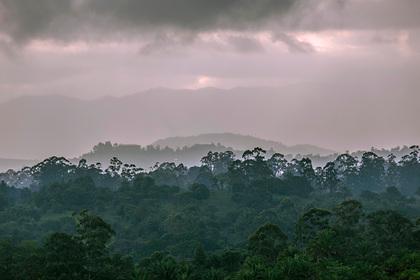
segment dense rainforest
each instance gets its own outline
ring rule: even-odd
[[[344,153],[323,166],[314,168],[309,158],[288,160],[281,154],[267,154],[261,147],[245,151],[240,159],[232,152],[210,152],[202,158],[200,166],[189,167],[169,162],[159,163],[147,171],[113,157],[107,168],[81,160],[76,166],[64,158],[52,157],[32,167],[0,174],[0,279],[239,279],[420,279],[420,151],[418,146],[413,146],[401,159],[391,155],[385,158],[372,152],[365,152],[359,157]]]

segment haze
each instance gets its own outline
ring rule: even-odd
[[[172,1],[156,0],[69,0],[65,1],[45,0],[34,1],[14,0],[0,0],[0,157],[17,158],[39,158],[58,153],[68,156],[78,156],[100,141],[110,140],[122,143],[147,144],[164,137],[217,132],[241,133],[293,144],[308,143],[340,151],[415,144],[420,142],[419,120],[420,116],[420,1],[414,0],[332,0],[314,1],[271,0],[261,1],[233,0],[176,0]]]

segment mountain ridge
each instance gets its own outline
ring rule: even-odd
[[[0,103],[0,158],[45,158],[56,154],[71,158],[79,156],[98,143],[107,140],[117,143],[134,143],[145,145],[166,137],[176,135],[196,135],[217,132],[229,132],[245,135],[255,135],[269,139],[280,139],[286,143],[308,143],[321,146],[326,145],[338,151],[362,149],[361,140],[354,135],[354,130],[363,122],[365,130],[370,132],[363,141],[365,149],[373,146],[376,141],[370,134],[377,129],[376,135],[381,135],[381,139],[387,140],[376,143],[381,146],[392,147],[411,142],[406,140],[412,134],[397,125],[403,120],[389,118],[386,110],[371,119],[362,119],[363,114],[370,112],[371,104],[361,93],[355,93],[348,87],[339,90],[352,92],[344,99],[335,95],[333,90],[328,90],[317,84],[305,84],[271,88],[259,87],[223,89],[214,88],[192,89],[165,89],[157,88],[121,97],[106,97],[90,100],[60,95],[24,96]],[[285,152],[306,154],[312,153],[313,147],[309,145],[293,145]],[[357,113],[346,111],[346,102],[355,99],[362,101]],[[374,124],[377,119],[387,120],[387,127],[396,127],[392,135],[388,135],[389,130]],[[413,123],[412,115],[408,114],[402,123]],[[335,117],[337,111],[341,112],[339,118]],[[268,147],[273,146],[285,148],[272,143]],[[332,134],[332,126],[336,129]],[[330,104],[324,103],[328,99]]]
[[[314,145],[308,144],[286,145],[280,142],[265,139],[249,135],[245,135],[229,132],[224,133],[207,133],[189,136],[177,136],[160,139],[153,142],[152,145],[157,146],[175,148],[190,147],[196,144],[220,144],[227,147],[231,147],[237,150],[242,150],[251,149],[255,147],[260,147],[267,150],[271,149],[277,152],[288,154],[312,154],[327,155],[336,153],[336,151]]]

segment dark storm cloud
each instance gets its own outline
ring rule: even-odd
[[[181,33],[179,32],[176,34],[170,33],[160,32],[155,35],[153,39],[149,41],[140,48],[139,53],[141,55],[149,55],[153,54],[166,52],[171,51],[179,47],[185,46],[186,44],[193,43],[196,39],[193,33],[189,32],[185,33],[185,32]]]
[[[283,24],[294,29],[316,30],[333,29],[414,29],[420,27],[420,1],[416,0],[321,0],[308,0],[304,1],[297,1],[292,13]]]
[[[194,33],[205,31],[256,29],[269,28],[283,30],[361,29],[413,28],[420,27],[420,0],[377,0],[373,1],[349,0],[191,0],[48,0],[0,0],[0,33],[6,33],[14,42],[25,42],[32,39],[53,39],[57,40],[80,39],[103,39],[110,36],[121,36],[125,38],[165,29],[188,31]]]
[[[35,38],[56,29],[57,33],[52,35],[52,36],[56,37],[67,28],[65,23],[73,16],[75,16],[72,11],[71,1],[65,1],[43,0],[38,1],[16,0],[0,0],[0,31],[5,33],[10,36],[13,40],[18,41],[28,38]]]
[[[290,52],[297,53],[310,53],[315,52],[315,50],[314,46],[307,42],[299,40],[293,36],[289,35],[285,33],[277,33],[273,35],[272,36],[272,40],[275,42],[279,41],[285,44]]]
[[[291,8],[294,0],[264,0],[260,1],[246,0],[125,0],[118,1],[110,0],[64,0],[60,1],[52,0],[0,0],[0,31],[6,33],[16,41],[24,41],[34,38],[43,38],[64,39],[75,36],[92,37],[102,32],[111,33],[125,33],[151,31],[161,28],[169,28],[196,31],[220,29],[240,29],[261,24],[273,17],[281,15]]]

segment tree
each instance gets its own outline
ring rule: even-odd
[[[304,245],[317,236],[319,232],[328,228],[329,228],[330,224],[331,212],[327,210],[317,208],[313,208],[302,215],[298,221],[296,231],[296,238],[299,245]]]
[[[86,210],[82,210],[76,217],[76,240],[81,243],[85,253],[85,260],[86,262],[85,267],[90,279],[93,277],[100,277],[106,262],[109,255],[108,248],[111,239],[115,234],[110,225],[105,222],[98,216],[92,214]]]
[[[341,254],[347,253],[343,251],[343,239],[335,229],[328,228],[318,232],[318,233],[314,238],[310,240],[307,246],[307,251],[314,259],[318,261],[323,260],[330,258],[334,259],[339,258]]]
[[[245,262],[237,274],[235,278],[235,279],[239,280],[243,280],[266,279],[277,279],[273,277],[272,272],[270,268],[267,264],[266,260],[260,257],[256,256],[251,256],[246,259]]]
[[[389,154],[386,161],[385,168],[385,174],[386,182],[388,186],[398,186],[399,182],[399,167],[396,161],[396,156],[393,154]]]
[[[358,183],[358,162],[356,158],[346,153],[347,154],[342,154],[338,156],[334,162],[334,168],[336,172],[337,179],[342,183],[342,185],[352,190],[356,190]]]
[[[70,161],[63,157],[53,156],[41,162],[30,168],[30,173],[40,185],[47,185],[58,182],[59,183],[64,182],[70,179],[74,174],[76,167]]]
[[[403,194],[407,194],[411,195],[414,194],[419,187],[420,177],[420,150],[418,145],[410,147],[411,152],[407,155],[403,156],[400,162],[400,180],[401,190]]]
[[[290,175],[300,177],[304,177],[308,182],[312,182],[313,181],[315,177],[315,173],[312,165],[312,161],[308,158],[302,158],[301,160],[295,159],[293,159],[291,163],[288,166],[286,175]]]
[[[110,175],[112,177],[118,177],[120,174],[121,168],[123,164],[123,162],[116,157],[114,157],[110,159],[110,163],[108,168],[106,169],[106,173]]]
[[[417,252],[405,252],[402,254],[394,255],[387,259],[383,265],[388,275],[387,275],[389,279],[415,280],[419,279],[420,275],[420,254],[417,250]]]
[[[361,203],[355,200],[346,200],[335,207],[334,212],[335,215],[337,219],[337,224],[342,227],[349,228],[353,227],[358,223],[361,218],[363,214],[362,207]]]
[[[138,167],[137,168],[135,164],[126,164],[128,163],[124,164],[121,170],[121,177],[129,181],[133,180],[135,177],[143,171],[143,169]]]
[[[255,148],[252,150],[247,150],[243,153],[242,160],[237,160],[233,161],[228,170],[227,177],[228,184],[232,193],[232,200],[240,204],[255,208],[262,208],[272,204],[272,194],[274,174],[265,160],[264,160],[266,151],[260,148]]]
[[[328,162],[323,169],[321,174],[322,178],[321,180],[324,191],[325,190],[331,193],[336,192],[339,190],[339,185],[340,181],[338,178],[337,173],[334,162]]]
[[[133,280],[134,278],[135,272],[135,268],[132,260],[131,257],[127,256],[123,256],[118,254],[113,254],[110,258],[106,264],[105,263],[104,274],[108,277],[103,279],[116,280]]]
[[[385,188],[384,184],[385,170],[385,160],[381,157],[372,152],[367,152],[362,155],[362,159],[359,174],[359,190],[368,190],[378,192]]]
[[[203,248],[201,244],[199,244],[196,248],[194,254],[193,264],[198,267],[204,268],[207,264],[207,257],[206,253]]]
[[[278,189],[278,193],[285,195],[295,196],[302,197],[308,197],[310,193],[314,191],[314,188],[312,187],[310,182],[306,177],[302,176],[296,176],[289,173],[287,173],[282,179],[280,185]]]
[[[13,262],[13,255],[16,250],[13,245],[9,240],[0,240],[0,275],[6,280],[10,280],[14,279]]]
[[[286,248],[287,244],[287,236],[281,231],[279,227],[273,224],[266,224],[258,229],[254,234],[249,237],[248,244],[249,251],[254,255],[260,256],[271,262],[275,261],[279,253]]]
[[[180,268],[174,258],[166,254],[160,252],[156,252],[151,256],[140,261],[139,266],[139,279],[162,280],[177,280],[180,272]]]
[[[317,271],[315,264],[313,264],[308,256],[301,254],[291,256],[280,259],[275,268],[279,271],[279,277],[276,279],[295,280],[313,280],[318,279]]]
[[[381,210],[368,215],[368,238],[378,244],[383,253],[387,253],[400,250],[407,247],[411,243],[412,239],[412,234],[413,224],[406,218],[397,212],[392,210]]]
[[[278,153],[274,153],[271,157],[267,162],[268,165],[274,175],[278,177],[283,175],[285,173],[288,163],[283,154]]]
[[[0,184],[0,212],[9,206],[9,198],[8,196],[9,188],[5,182],[3,181],[1,181]]]
[[[192,196],[196,199],[201,200],[205,200],[209,198],[210,194],[210,192],[206,186],[202,184],[195,183],[190,186],[190,191],[192,192]]]
[[[53,233],[47,240],[44,245],[45,257],[45,279],[58,280],[62,280],[83,279],[86,273],[84,266],[85,262],[84,249],[78,240],[72,236],[64,233]]]
[[[180,186],[184,185],[184,181],[187,174],[187,168],[182,164],[177,164],[170,162],[164,162],[160,164],[157,163],[154,167],[154,170],[148,174],[155,180],[157,185]]]
[[[263,180],[267,178],[272,177],[273,175],[272,171],[265,160],[266,151],[258,147],[257,147],[252,150],[247,150],[243,153],[242,158],[243,160],[241,164],[242,169],[245,175],[249,181]]]
[[[36,243],[32,241],[26,241],[20,243],[12,248],[12,261],[10,265],[12,269],[11,271],[12,279],[27,280],[38,279],[42,279],[43,271],[45,260],[42,253],[42,249],[38,247]],[[0,276],[3,280],[3,275]]]
[[[205,166],[207,166],[213,174],[218,175],[227,172],[230,165],[234,160],[235,157],[233,152],[231,151],[219,152],[215,152],[209,151],[208,154],[201,159],[201,163]]]

